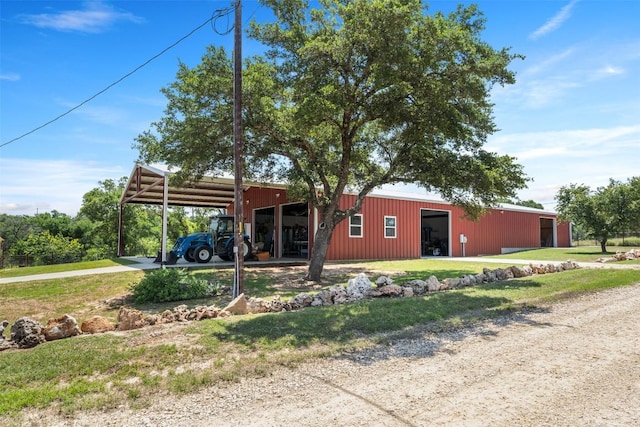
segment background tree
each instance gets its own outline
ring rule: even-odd
[[[573,184],[561,188],[556,196],[557,209],[561,219],[574,222],[584,229],[588,234],[599,242],[603,253],[607,252],[606,248],[607,242],[610,238],[627,230],[637,227],[637,222],[640,217],[639,209],[640,201],[634,190],[638,178],[631,178],[627,184],[611,179],[608,186],[600,187],[593,191],[587,186]]]
[[[73,218],[66,214],[58,212],[57,210],[50,211],[52,212],[38,213],[31,220],[32,224],[40,231],[48,231],[50,235],[55,236],[59,235],[68,237],[72,237],[74,231],[73,224]]]
[[[92,240],[91,245],[96,252],[95,256],[99,258],[105,258],[117,256],[118,235],[119,201],[127,181],[126,177],[123,177],[117,182],[111,179],[99,182],[99,187],[95,188],[84,194],[82,203],[79,214],[90,220],[92,224],[92,231],[91,229]],[[125,206],[125,215],[130,216],[133,206]],[[127,223],[134,223],[127,218]]]
[[[631,205],[630,209],[632,213],[630,219],[629,233],[633,233],[637,235],[640,233],[640,177],[633,177],[628,180],[629,189],[631,200]]]
[[[580,242],[585,240],[590,237],[589,235],[581,224],[573,223],[571,229],[571,237],[573,242],[574,240],[577,244],[577,246],[580,246]]]
[[[24,215],[16,215],[0,214],[0,235],[4,240],[3,242],[4,254],[9,254],[13,246],[18,242],[26,239],[33,230],[33,223],[30,216]]]
[[[524,200],[519,200],[514,204],[521,206],[539,209],[544,209],[544,205],[540,203],[533,200],[529,200],[523,201]]]
[[[514,205],[534,208],[539,209],[544,209],[544,205],[540,203],[533,200],[528,200],[524,201],[519,199],[507,198],[500,198],[495,201],[501,204],[510,204]]]
[[[81,261],[84,249],[81,243],[77,239],[66,237],[61,234],[53,235],[47,230],[39,232],[30,234],[27,239],[19,241],[11,248],[10,255],[26,257],[32,264],[39,265],[46,265]]]
[[[475,218],[500,197],[510,197],[526,183],[521,167],[510,156],[500,156],[482,149],[488,135],[496,131],[489,98],[492,85],[514,83],[514,75],[506,67],[516,57],[506,49],[496,50],[480,39],[486,21],[476,6],[459,7],[455,13],[427,15],[421,1],[379,0],[321,1],[319,9],[309,10],[306,0],[265,0],[261,2],[273,9],[276,23],[251,23],[250,36],[267,46],[266,54],[245,61],[243,94],[245,141],[245,173],[250,178],[288,182],[290,194],[313,204],[325,226],[316,232],[307,279],[319,281],[334,228],[342,221],[358,212],[366,195],[384,184],[416,183],[464,207],[469,215]],[[210,47],[201,64],[192,69],[181,63],[176,81],[163,91],[169,102],[164,117],[153,125],[156,132],[145,132],[135,140],[142,160],[148,162],[161,161],[180,168],[183,177],[232,171],[233,150],[232,135],[233,76],[231,59],[224,49]],[[353,206],[340,207],[340,197],[347,191],[357,195]]]

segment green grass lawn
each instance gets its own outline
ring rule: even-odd
[[[49,265],[0,269],[0,278],[22,277],[32,275],[70,271],[108,267],[120,265],[127,265],[136,264],[136,262],[125,258],[115,258],[93,261],[87,261],[72,263]]]
[[[419,330],[441,331],[533,306],[541,306],[582,293],[640,282],[640,270],[580,269],[561,273],[536,276],[410,298],[365,300],[355,303],[325,307],[311,307],[295,312],[250,315],[196,322],[174,332],[177,336],[162,342],[149,338],[152,333],[150,328],[115,334],[101,334],[48,342],[28,350],[0,352],[0,415],[0,424],[20,423],[20,410],[41,407],[55,408],[65,414],[87,408],[115,408],[125,402],[133,407],[147,406],[158,393],[186,393],[223,381],[236,381],[243,377],[267,376],[273,366],[294,366],[301,362],[383,344],[392,337],[410,337]],[[129,272],[51,280],[44,282],[24,282],[0,285],[0,313],[13,321],[20,316],[29,316],[45,323],[48,318],[69,312],[80,321],[97,313],[115,319],[116,310],[101,303],[106,299],[126,294],[131,284],[141,278],[144,272]],[[475,273],[497,265],[428,259],[419,260],[370,262],[358,264],[355,270],[334,276],[323,284],[323,288],[345,281],[360,271],[383,271],[399,283],[434,275],[440,279]],[[270,297],[277,294],[286,300],[299,292],[316,292],[299,280],[283,287],[283,275],[247,268],[245,290],[248,296]],[[137,307],[156,312],[182,304],[224,304],[230,297]],[[233,275],[232,270],[199,270],[193,274],[229,283]],[[567,259],[564,252],[559,259]]]

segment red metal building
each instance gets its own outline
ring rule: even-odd
[[[359,214],[342,222],[336,227],[327,255],[327,260],[398,259],[420,258],[426,256],[471,256],[497,254],[519,250],[543,247],[567,247],[571,245],[570,224],[559,222],[556,213],[512,205],[505,205],[498,209],[491,209],[477,221],[465,219],[463,209],[447,202],[434,200],[418,194],[378,193],[366,197]],[[305,203],[289,200],[285,188],[249,187],[244,194],[244,208],[245,223],[254,242],[263,242],[274,258],[291,257],[307,258],[313,246],[313,237],[319,225],[318,214]],[[343,207],[352,206],[354,195],[344,195],[342,199]]]
[[[378,192],[367,197],[363,203],[361,212],[339,224],[335,229],[326,260],[407,259],[429,256],[471,256],[497,254],[523,249],[546,247],[569,247],[571,243],[570,223],[559,223],[556,213],[535,209],[510,205],[489,211],[477,221],[465,220],[463,209],[444,201],[431,199],[424,195],[392,192],[386,193]],[[285,185],[264,185],[245,182],[243,196],[243,210],[245,229],[255,244],[261,242],[274,258],[296,257],[307,259],[313,246],[313,237],[320,224],[317,212],[306,204],[288,198]],[[121,198],[121,210],[125,203],[158,204],[165,206],[218,207],[233,213],[234,199],[234,180],[226,178],[206,178],[178,187],[171,186],[169,180],[171,173],[151,166],[136,165]],[[352,206],[355,195],[344,195],[341,202],[343,208]],[[125,255],[122,243],[122,218],[121,214],[119,256]],[[166,245],[166,215],[163,213],[163,241]]]

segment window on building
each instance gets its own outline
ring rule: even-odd
[[[349,237],[363,237],[363,229],[362,214],[357,214],[349,217]]]
[[[384,237],[387,238],[396,238],[397,234],[396,233],[396,217],[389,216],[385,216],[384,219]]]

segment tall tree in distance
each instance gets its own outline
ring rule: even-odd
[[[337,224],[359,211],[365,197],[376,188],[386,184],[416,183],[465,208],[469,215],[476,218],[487,207],[525,187],[527,179],[513,157],[484,151],[485,138],[497,130],[493,121],[489,90],[495,85],[513,84],[516,78],[506,67],[518,57],[506,49],[496,50],[480,38],[486,21],[476,6],[460,7],[449,15],[428,12],[419,0],[388,0],[320,1],[318,9],[310,9],[306,0],[262,0],[274,11],[275,23],[251,23],[250,36],[267,46],[265,54],[245,61],[243,80],[245,175],[258,180],[287,182],[291,195],[311,203],[317,209],[324,225],[316,231],[307,278],[319,282],[330,241]],[[179,167],[185,178],[232,171],[232,63],[225,49],[210,47],[201,64],[192,69],[181,63],[176,81],[163,91],[169,102],[164,117],[153,125],[155,132],[147,131],[135,140],[144,162],[162,162]],[[339,204],[344,192],[356,194],[354,205],[345,207]]]
[[[82,216],[90,220],[92,224],[92,229],[91,233],[93,238],[91,245],[95,248],[99,248],[98,252],[104,257],[112,257],[117,255],[118,233],[119,200],[126,184],[126,177],[122,177],[119,181],[109,179],[99,182],[99,187],[95,188],[84,194],[82,203],[78,216]]]

